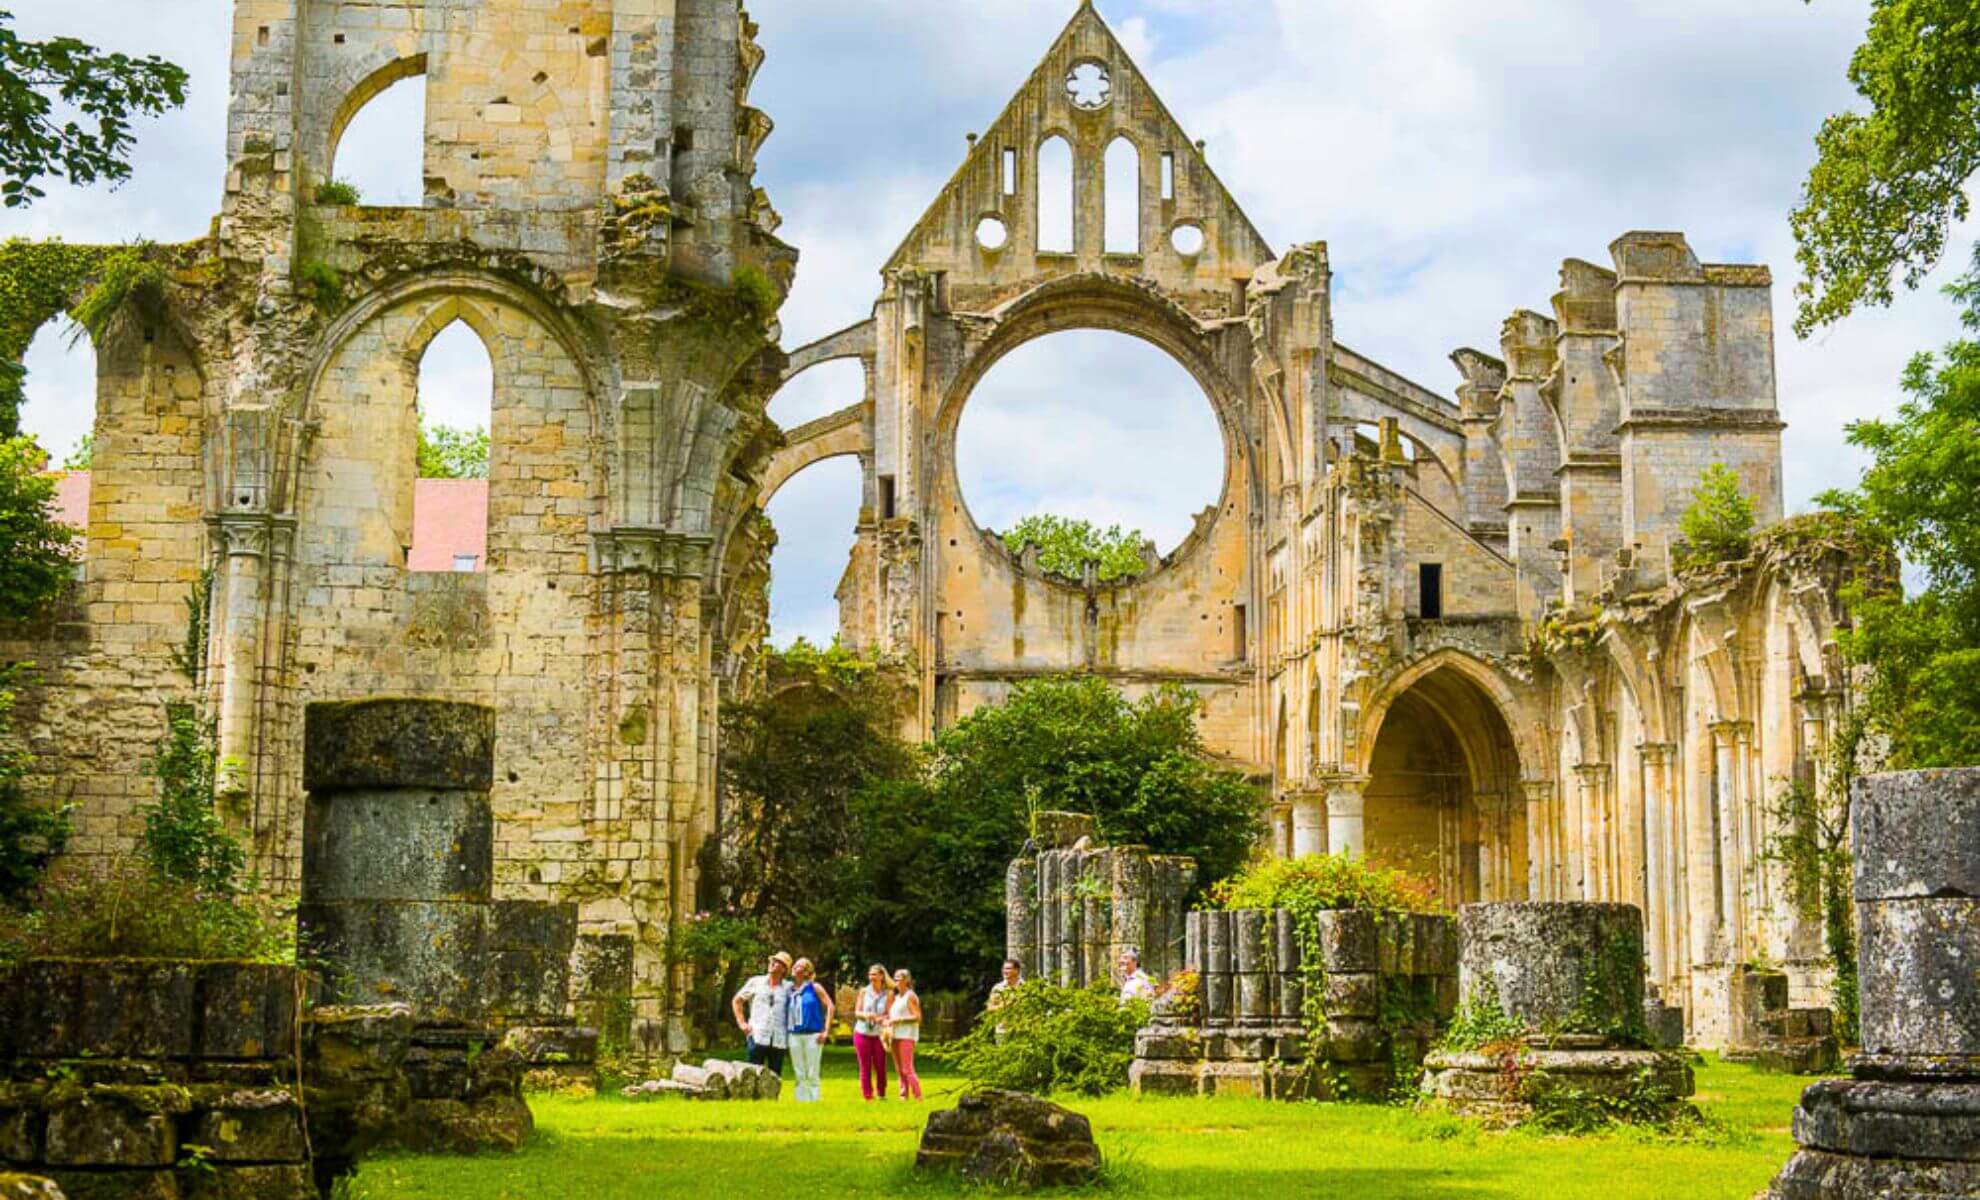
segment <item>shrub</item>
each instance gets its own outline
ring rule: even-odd
[[[315,202],[320,205],[358,205],[361,201],[361,190],[355,185],[346,181],[334,180],[326,180],[318,185],[315,191]]]
[[[0,901],[16,903],[23,899],[48,863],[62,848],[69,834],[68,810],[37,803],[29,798],[22,784],[32,760],[18,745],[12,734],[12,711],[24,671],[18,666],[0,667]]]
[[[1260,860],[1211,888],[1211,898],[1218,907],[1228,910],[1266,910],[1284,908],[1299,914],[1348,909],[1419,913],[1445,912],[1432,881],[1394,870],[1378,867],[1348,854]]]
[[[24,957],[224,959],[293,964],[298,953],[293,909],[266,898],[205,889],[190,882],[165,878],[131,863],[95,869],[69,862],[51,869],[34,895],[31,912],[0,914],[0,962]]]
[[[1088,521],[1050,514],[1039,514],[1023,518],[1001,537],[1011,555],[1022,556],[1027,546],[1037,545],[1041,570],[1076,580],[1082,576],[1086,562],[1095,564],[1097,581],[1104,583],[1133,578],[1150,570],[1142,554],[1147,540],[1139,529],[1124,531],[1118,524],[1103,529]]]
[[[1690,506],[1680,517],[1679,530],[1684,543],[1677,556],[1680,569],[1696,569],[1746,558],[1750,552],[1757,518],[1753,502],[1742,489],[1738,474],[1722,463],[1713,463],[1702,473]]]
[[[330,263],[316,259],[306,259],[299,263],[296,270],[296,281],[305,298],[322,308],[335,308],[344,301],[344,285],[340,273]]]
[[[1038,1093],[1067,1092],[1096,1097],[1126,1086],[1136,1035],[1149,1018],[1149,1005],[1140,1001],[1120,1002],[1114,992],[1102,983],[1082,990],[1033,979],[1018,986],[994,1015],[987,1015],[972,1032],[957,1041],[928,1049],[932,1058],[951,1063],[974,1084]]]
[[[161,879],[186,883],[210,892],[228,893],[237,889],[245,864],[245,853],[239,842],[228,832],[216,808],[217,747],[212,725],[198,717],[189,703],[167,704],[168,729],[154,757],[153,774],[159,785],[159,799],[138,809],[146,824],[138,852]]]
[[[757,267],[747,265],[736,268],[732,277],[733,291],[738,302],[760,320],[767,322],[775,315],[783,299],[770,277]]]

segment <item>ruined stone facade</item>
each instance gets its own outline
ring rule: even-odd
[[[1679,233],[1625,233],[1609,247],[1608,265],[1568,260],[1549,314],[1520,310],[1505,322],[1496,352],[1457,350],[1455,399],[1407,380],[1337,341],[1325,244],[1272,251],[1092,6],[1086,4],[888,262],[871,318],[791,354],[786,377],[835,359],[861,362],[867,391],[840,411],[793,430],[768,471],[771,489],[821,459],[857,454],[865,479],[857,541],[839,591],[842,638],[918,678],[918,733],[930,733],[1040,674],[1091,670],[1134,692],[1175,681],[1204,697],[1204,734],[1217,751],[1271,782],[1279,854],[1349,849],[1438,879],[1448,899],[1622,900],[1644,908],[1653,981],[1689,1016],[1693,1041],[1721,1045],[1731,1032],[1730,972],[1749,960],[1787,964],[1799,1003],[1825,994],[1818,937],[1763,859],[1770,802],[1791,779],[1813,779],[1827,727],[1847,703],[1833,642],[1842,556],[1791,529],[1764,539],[1753,560],[1681,579],[1672,562],[1678,523],[1705,466],[1733,467],[1766,524],[1783,517],[1770,275],[1764,267],[1701,264]],[[971,519],[955,466],[959,416],[985,373],[1016,346],[1073,327],[1126,332],[1167,351],[1198,380],[1225,433],[1225,492],[1181,546],[1137,578],[1108,585],[1048,575]],[[1123,139],[1138,159],[1138,244],[1107,244],[1106,162]],[[1071,197],[1041,194],[1041,158],[1062,139],[1072,151]],[[1071,202],[1073,239],[1054,246],[1046,210]]]
[[[744,675],[764,601],[758,477],[778,436],[763,414],[782,362],[773,315],[796,264],[752,172],[770,121],[746,99],[762,54],[737,0],[236,0],[226,181],[210,236],[150,252],[169,276],[160,294],[126,304],[97,345],[99,391],[86,552],[75,602],[46,628],[11,631],[0,655],[39,663],[44,683],[23,709],[48,797],[76,805],[74,854],[111,857],[132,851],[165,698],[197,699],[218,724],[226,807],[269,887],[296,889],[304,839],[302,715],[310,702],[406,694],[485,705],[495,712],[493,897],[578,905],[582,944],[626,938],[642,1044],[665,1049],[673,994],[664,952],[668,928],[695,904],[694,850],[713,822],[714,715],[723,685]],[[432,338],[457,319],[481,336],[495,367],[486,573],[410,571],[419,358]],[[349,120],[378,91],[413,75],[425,79],[425,205],[380,209],[318,202]],[[210,623],[189,637],[187,604],[211,571]]]
[[[77,855],[129,853],[166,696],[195,696],[218,723],[229,812],[271,887],[296,887],[303,841],[302,716],[306,703],[402,693],[495,709],[494,898],[578,904],[581,948],[628,945],[642,1044],[661,1047],[671,999],[666,930],[695,903],[695,851],[714,820],[715,715],[723,693],[758,685],[770,532],[760,510],[778,485],[823,457],[858,455],[865,486],[857,543],[840,589],[844,635],[913,679],[910,729],[925,735],[1038,674],[1091,670],[1135,692],[1173,681],[1198,690],[1211,745],[1271,784],[1279,853],[1349,849],[1438,878],[1449,898],[1626,900],[1644,908],[1652,977],[1704,1045],[1729,1035],[1729,972],[1752,959],[1787,965],[1799,1004],[1822,993],[1818,937],[1763,860],[1769,799],[1789,778],[1811,778],[1847,690],[1833,650],[1839,556],[1807,537],[1774,537],[1752,561],[1681,579],[1671,566],[1676,523],[1705,464],[1734,466],[1768,522],[1782,515],[1770,280],[1765,268],[1701,265],[1678,233],[1625,233],[1602,264],[1569,260],[1550,311],[1508,319],[1496,354],[1461,349],[1455,402],[1336,342],[1326,245],[1273,252],[1088,3],[885,266],[871,318],[785,358],[772,315],[795,266],[752,170],[771,123],[746,101],[762,53],[734,0],[236,0],[228,177],[211,235],[152,253],[170,274],[157,303],[129,304],[97,344],[99,392],[86,556],[75,604],[45,628],[9,631],[0,655],[40,663],[45,682],[24,707],[48,798],[77,805]],[[1225,435],[1225,492],[1181,547],[1136,579],[1108,586],[1045,575],[971,520],[954,466],[958,418],[983,374],[1014,347],[1068,327],[1122,331],[1166,350],[1199,381]],[[433,575],[408,569],[420,353],[457,319],[481,335],[495,368],[486,573]],[[316,203],[351,116],[391,82],[425,78],[425,205],[391,209]],[[797,372],[836,358],[863,364],[867,391],[842,411],[786,433],[765,418],[766,398]],[[1105,155],[1122,138],[1138,159],[1139,229],[1133,247],[1105,245]],[[1040,197],[1037,163],[1054,138],[1073,162],[1072,196]],[[187,598],[212,574],[209,635],[188,640]],[[1050,245],[1040,200],[1071,205],[1072,238]]]

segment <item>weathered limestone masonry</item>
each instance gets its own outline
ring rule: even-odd
[[[1020,961],[1027,978],[1042,978],[1081,987],[1114,979],[1115,965],[1123,952],[1133,950],[1150,976],[1162,980],[1183,965],[1185,905],[1196,883],[1196,861],[1187,857],[1150,855],[1145,847],[1093,847],[1092,820],[1075,814],[1040,813],[1038,841],[1045,845],[1011,863],[1006,875],[1007,955]]]
[[[1458,917],[1459,983],[1468,1014],[1492,1014],[1515,1036],[1502,1042],[1440,1048],[1426,1059],[1422,1091],[1430,1101],[1457,1112],[1509,1123],[1525,1122],[1555,1104],[1609,1104],[1614,1115],[1642,1120],[1659,1120],[1680,1107],[1694,1089],[1690,1064],[1680,1056],[1646,1048],[1642,1026],[1644,987],[1642,917],[1632,905],[1581,903],[1494,903],[1464,906]]]
[[[1157,1002],[1152,1023],[1138,1034],[1129,1083],[1138,1094],[1204,1094],[1294,1099],[1389,1096],[1398,1083],[1411,1082],[1437,1029],[1449,1019],[1457,1004],[1457,942],[1451,917],[1347,911],[1325,912],[1318,915],[1318,972],[1303,969],[1306,963],[1293,912],[1277,911],[1196,911],[1188,914],[1187,967],[1198,975],[1195,994],[1170,994]],[[1322,994],[1307,995],[1316,979]]]
[[[80,806],[74,853],[108,857],[131,852],[163,696],[186,686],[171,653],[187,639],[184,601],[208,568],[216,580],[197,690],[219,727],[229,816],[249,838],[259,876],[287,893],[300,886],[304,839],[303,716],[310,702],[409,694],[489,705],[500,741],[491,789],[492,897],[577,905],[587,972],[618,987],[642,1045],[681,1048],[664,948],[670,923],[694,906],[696,849],[712,825],[715,709],[724,690],[750,682],[764,591],[757,480],[780,436],[763,414],[782,362],[774,316],[796,262],[752,173],[771,122],[747,102],[762,50],[735,0],[235,0],[227,179],[211,235],[153,253],[169,275],[158,304],[129,304],[102,339],[85,583],[55,629],[8,631],[0,655],[39,662],[47,684],[27,706],[49,795]],[[418,362],[434,336],[460,320],[487,344],[495,374],[486,574],[409,572]],[[426,91],[425,157],[425,205],[389,209],[317,202],[352,116],[387,85],[412,76]]]
[[[597,1032],[572,1029],[566,1015],[578,913],[575,903],[491,899],[493,869],[491,788],[496,750],[496,711],[486,706],[436,701],[383,699],[315,703],[306,708],[305,785],[309,790],[299,931],[326,973],[325,1000],[336,1006],[410,1005],[414,1024],[405,1060],[411,1103],[398,1140],[418,1149],[516,1148],[534,1126],[520,1092],[524,1070],[587,1046],[595,1059]]]
[[[1852,1079],[1819,1081],[1805,1090],[1793,1122],[1798,1151],[1767,1193],[1778,1200],[1868,1200],[1873,1197],[1968,1197],[1980,1194],[1980,966],[1980,769],[1874,775],[1857,781],[1853,797],[1856,846],[1854,886],[1861,940],[1862,1052],[1850,1060]]]
[[[224,962],[31,960],[0,976],[0,1172],[10,1167],[53,1178],[69,1196],[313,1200],[319,1193],[311,1169],[311,1142],[324,1157],[343,1158],[350,1148],[335,1130],[312,1117],[308,1132],[296,1091],[299,1018],[310,987],[293,967]],[[192,1146],[205,1146],[203,1168],[190,1165]]]
[[[1673,569],[1677,526],[1701,471],[1716,461],[1736,470],[1765,523],[1783,517],[1770,274],[1765,267],[1701,264],[1681,233],[1627,232],[1609,247],[1607,264],[1568,259],[1548,310],[1512,313],[1491,352],[1461,348],[1454,401],[1373,362],[1337,339],[1326,244],[1272,251],[1091,4],[1086,3],[885,265],[871,318],[791,353],[786,378],[835,359],[861,363],[865,389],[838,412],[793,430],[767,477],[765,493],[821,459],[857,455],[865,483],[856,545],[839,589],[842,637],[918,679],[917,734],[928,734],[1039,674],[1089,670],[1135,694],[1173,681],[1204,696],[1204,733],[1214,749],[1272,781],[1277,852],[1353,851],[1436,878],[1449,900],[1581,900],[1632,903],[1645,911],[1653,978],[1698,1045],[1725,1046],[1734,1033],[1730,973],[1749,961],[1784,964],[1795,1007],[1826,1003],[1828,980],[1818,933],[1764,857],[1772,791],[1818,774],[1824,741],[1850,695],[1833,643],[1848,548],[1792,522],[1747,561],[1699,578]],[[1225,492],[1180,548],[1128,581],[1051,577],[976,523],[955,468],[959,417],[985,373],[1014,347],[1071,327],[1127,332],[1169,352],[1198,380],[1225,433]],[[1108,244],[1106,160],[1128,147],[1138,165],[1137,238]],[[1041,160],[1063,142],[1074,166],[1067,195],[1042,186]],[[1068,211],[1073,235],[1057,245],[1047,213]]]

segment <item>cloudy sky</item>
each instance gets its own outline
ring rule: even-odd
[[[1790,508],[1855,477],[1859,463],[1841,436],[1845,421],[1890,410],[1904,360],[1955,335],[1953,310],[1930,290],[1801,343],[1788,332],[1795,275],[1786,214],[1797,198],[1821,118],[1856,102],[1843,71],[1866,26],[1868,0],[1394,0],[1098,0],[1148,75],[1274,247],[1325,239],[1337,271],[1336,326],[1340,340],[1446,395],[1456,382],[1445,356],[1461,344],[1494,348],[1501,320],[1519,306],[1545,310],[1564,256],[1606,262],[1606,244],[1627,229],[1683,229],[1704,260],[1773,265]],[[1072,13],[1076,0],[752,0],[768,55],[754,98],[779,124],[762,155],[762,176],[804,261],[783,321],[791,347],[864,318],[878,289],[878,267],[963,158],[966,133],[986,128]],[[1140,527],[1170,549],[1221,488],[1221,455],[1206,400],[1161,353],[1115,335],[1065,334],[1030,346],[987,378],[966,416],[960,457],[973,514],[992,528],[1040,508]],[[161,52],[194,72],[194,94],[185,111],[142,127],[137,179],[119,192],[56,190],[28,214],[0,213],[0,235],[179,240],[199,235],[219,203],[230,4],[223,0],[14,0],[22,34],[67,33],[132,53]],[[772,504],[782,540],[775,563],[775,634],[828,636],[857,504],[856,471],[842,459],[798,476]],[[417,173],[401,130],[417,127],[417,89],[381,99],[351,134],[337,171],[383,201]],[[28,422],[60,455],[87,424],[86,369],[51,330],[33,348]],[[471,420],[488,386],[472,337],[458,337],[429,358],[428,410]],[[773,404],[773,416],[793,424],[858,399],[857,368],[812,371]],[[1974,230],[1965,229],[1948,263],[1966,261]]]

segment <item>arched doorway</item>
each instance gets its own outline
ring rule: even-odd
[[[1453,659],[1406,677],[1379,714],[1379,731],[1368,754],[1363,801],[1365,855],[1373,864],[1402,870],[1435,882],[1441,895],[1451,903],[1524,898],[1526,891],[1525,827],[1520,756],[1515,736],[1499,699]]]

